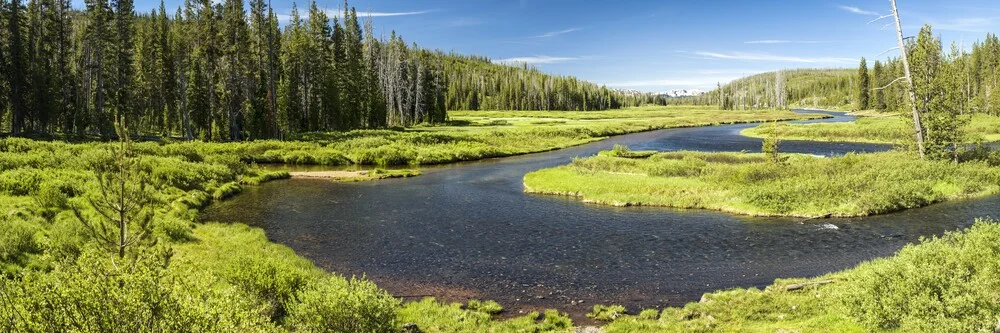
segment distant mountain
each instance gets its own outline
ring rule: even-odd
[[[677,89],[663,92],[662,92],[657,95],[670,98],[685,97],[694,97],[703,95],[708,92],[698,89]]]

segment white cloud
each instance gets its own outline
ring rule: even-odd
[[[830,41],[821,41],[799,40],[754,40],[750,41],[745,41],[744,44],[811,44],[830,43]]]
[[[435,11],[433,10],[424,10],[420,11],[400,12],[370,12],[362,11],[356,13],[359,18],[368,17],[388,17],[401,16],[420,15],[430,13]],[[327,12],[331,17],[336,16],[338,17],[342,15],[342,11],[337,10],[332,12],[329,9]]]
[[[548,38],[555,37],[561,35],[578,31],[583,30],[579,28],[571,28],[569,29],[561,30],[559,31],[547,32],[543,34],[535,36],[529,37],[532,38]]]
[[[853,13],[861,15],[874,16],[880,16],[880,14],[876,12],[863,10],[857,7],[851,6],[841,5],[837,8]]]
[[[848,63],[855,62],[858,60],[850,58],[828,57],[803,57],[775,55],[760,53],[731,52],[727,53],[710,52],[694,52],[693,54],[710,59],[736,60],[751,61],[768,61],[781,62],[804,63]]]
[[[420,15],[435,12],[435,10],[423,10],[421,11],[397,12],[379,12],[361,11],[355,12],[360,20],[368,17],[388,17],[403,16]],[[339,9],[327,9],[323,11],[331,18],[343,16],[343,11]],[[279,21],[283,22],[287,22],[291,20],[291,15],[287,13],[276,15]],[[305,21],[308,17],[308,7],[304,12],[300,7],[300,16]]]
[[[555,57],[543,55],[537,56],[517,57],[495,60],[494,63],[509,64],[549,64],[580,60],[585,58],[579,57]]]

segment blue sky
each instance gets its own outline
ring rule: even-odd
[[[526,61],[549,73],[577,76],[582,79],[619,88],[653,91],[689,88],[711,88],[719,81],[723,82],[749,74],[784,68],[856,67],[859,57],[872,58],[896,44],[893,29],[882,27],[888,20],[867,25],[870,20],[890,11],[888,0],[802,1],[639,1],[527,0],[484,1],[402,0],[353,0],[350,5],[373,14],[376,28],[380,31],[396,30],[407,40],[428,48],[487,56],[495,60]],[[898,0],[905,35],[914,35],[922,24],[931,23],[946,43],[964,42],[966,47],[989,32],[1000,32],[1000,4],[993,0]],[[343,4],[341,0],[320,0],[317,4],[334,12]],[[137,11],[159,6],[159,0],[136,0]],[[288,13],[292,2],[272,0],[278,13]],[[176,8],[182,0],[168,0],[168,8]],[[309,3],[299,2],[299,8],[306,8]]]

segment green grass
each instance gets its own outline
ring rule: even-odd
[[[854,268],[810,279],[780,279],[765,289],[737,289],[707,293],[700,302],[690,303],[683,307],[644,311],[640,315],[619,317],[604,328],[608,333],[621,332],[993,332],[1000,324],[1000,292],[1000,225],[992,221],[982,221],[965,231],[949,233],[939,238],[927,239],[917,245],[908,245],[894,256],[863,263]],[[787,286],[812,281],[833,281],[829,284],[813,285],[789,292]]]
[[[418,170],[409,169],[399,170],[375,169],[367,172],[363,175],[355,177],[339,178],[333,179],[333,181],[342,182],[354,182],[386,179],[399,178],[406,178],[418,176],[422,173]]]
[[[108,144],[96,143],[74,144],[7,138],[0,142],[0,221],[0,331],[31,332],[72,331],[85,332],[116,331],[283,332],[398,332],[406,322],[417,322],[425,332],[452,332],[448,327],[467,327],[467,332],[481,332],[485,328],[500,332],[524,332],[567,331],[571,323],[565,316],[552,311],[499,321],[492,316],[503,308],[495,302],[477,302],[467,309],[429,301],[405,305],[364,278],[347,278],[323,271],[285,246],[269,242],[263,230],[240,224],[194,223],[199,212],[214,201],[227,199],[249,186],[290,177],[287,171],[266,171],[245,164],[243,156],[222,153],[198,144],[136,143],[135,150],[140,156],[141,171],[149,176],[152,195],[157,199],[153,206],[152,238],[122,261],[103,248],[98,247],[82,223],[76,220],[70,208],[79,207],[85,216],[95,214],[87,204],[87,198],[99,192],[90,165],[108,156]],[[372,172],[376,178],[414,175],[410,170]]]
[[[777,131],[779,138],[786,140],[796,140],[875,143],[898,144],[913,141],[913,134],[912,121],[904,115],[891,115],[887,117],[860,118],[854,122],[842,123],[790,124],[783,123],[767,124],[744,130],[740,134],[747,136],[761,138],[768,136],[773,131]],[[971,117],[969,123],[963,128],[970,141],[1000,141],[1000,117],[978,114]]]
[[[402,130],[364,130],[347,132],[307,133],[292,141],[259,141],[244,143],[176,143],[177,146],[207,154],[235,155],[247,162],[328,165],[428,165],[517,155],[554,150],[596,141],[610,136],[668,128],[769,121],[818,118],[822,115],[802,115],[787,111],[736,111],[720,112],[710,107],[648,107],[609,111],[577,112],[554,111],[457,111],[449,113],[450,121],[444,126],[424,126]]]
[[[948,162],[924,161],[902,152],[854,155],[832,158],[820,158],[804,155],[784,155],[781,163],[768,162],[763,154],[679,152],[653,154],[647,158],[619,157],[612,153],[576,160],[568,165],[532,172],[524,177],[525,192],[532,193],[576,196],[587,202],[620,206],[642,205],[719,210],[733,213],[761,216],[840,217],[872,215],[919,207],[945,200],[983,196],[1000,192],[1000,169],[984,161],[955,164]]]

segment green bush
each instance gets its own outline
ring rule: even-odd
[[[259,257],[254,254],[244,253],[232,261],[224,273],[226,280],[243,291],[262,301],[267,308],[265,312],[273,321],[281,321],[286,316],[289,305],[300,290],[316,279],[313,273],[302,269],[289,262],[279,258]]]
[[[618,305],[594,305],[594,306],[591,312],[587,314],[587,317],[595,320],[602,321],[612,321],[626,313],[624,306]]]
[[[849,313],[871,330],[897,330],[909,332],[925,331],[946,332],[973,332],[992,331],[997,325],[1000,318],[1000,231],[1000,225],[992,221],[981,221],[964,232],[950,232],[939,238],[926,239],[920,245],[908,245],[894,257],[876,260],[859,266],[850,274],[842,300]]]
[[[6,194],[16,196],[26,196],[32,193],[41,183],[44,179],[42,170],[31,168],[19,168],[0,173],[0,194]]]
[[[399,328],[396,321],[396,312],[401,303],[385,291],[380,289],[369,281],[354,279],[349,281],[339,277],[328,277],[314,282],[296,293],[294,302],[288,306],[287,326],[298,332],[329,332],[360,333],[397,332]]]
[[[503,307],[498,303],[494,301],[490,300],[485,301],[475,300],[469,300],[466,305],[466,309],[486,313],[491,315],[495,315],[503,312]]]
[[[9,294],[0,306],[1,312],[19,319],[3,323],[9,330],[19,332],[167,332],[186,331],[209,332],[252,332],[267,331],[270,324],[249,315],[251,308],[236,297],[219,297],[203,286],[169,274],[165,270],[163,252],[142,254],[132,263],[115,263],[100,252],[87,251],[74,264],[57,266],[51,273],[32,272],[17,280],[0,280],[1,287]],[[212,310],[201,308],[212,305]]]

